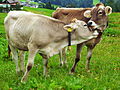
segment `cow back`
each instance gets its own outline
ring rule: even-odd
[[[67,23],[69,23],[75,18],[79,20],[81,20],[87,22],[89,21],[89,18],[84,17],[84,13],[86,10],[90,10],[92,8],[76,8],[78,9],[74,8],[67,8],[69,9],[65,8],[58,8],[54,13],[53,11],[52,17],[63,21]]]

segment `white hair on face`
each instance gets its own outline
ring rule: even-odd
[[[100,9],[104,9],[106,7],[102,5],[99,6]]]
[[[97,7],[95,6],[92,7],[93,9]]]

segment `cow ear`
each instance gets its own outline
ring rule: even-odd
[[[63,28],[69,32],[71,32],[76,29],[78,28],[77,24],[68,24],[70,25],[65,25]]]
[[[109,6],[107,6],[106,5],[105,10],[106,15],[110,15],[112,12],[112,8]]]
[[[91,17],[91,12],[92,11],[88,10],[84,12],[84,17],[89,18]]]

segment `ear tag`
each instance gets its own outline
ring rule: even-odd
[[[72,32],[73,29],[72,28],[68,28],[67,30],[68,32]]]

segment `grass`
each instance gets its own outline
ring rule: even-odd
[[[47,9],[41,8],[34,8],[28,7],[24,7],[23,10],[26,11],[33,12],[39,14],[45,14],[43,15],[51,16],[51,14],[54,10]]]
[[[109,28],[106,29],[104,33],[104,35],[111,36],[120,36],[120,13],[112,13],[109,18]]]
[[[43,65],[41,56],[37,55],[35,59],[35,63],[34,66],[29,75],[28,81],[24,84],[19,82],[22,76],[23,75],[17,75],[15,71],[15,65],[13,61],[10,60],[12,59],[7,57],[7,41],[5,37],[5,35],[3,23],[4,17],[7,15],[4,13],[0,13],[0,67],[0,90],[49,90],[120,90],[120,32],[120,27],[119,23],[120,21],[119,16],[120,18],[120,13],[114,13],[109,17],[110,19],[109,27],[104,33],[102,41],[98,44],[94,50],[93,55],[91,59],[91,71],[90,73],[86,72],[85,67],[86,47],[83,48],[81,61],[79,62],[74,75],[69,75],[69,71],[72,66],[75,56],[75,51],[76,47],[72,45],[72,49],[71,51],[67,53],[68,68],[63,67],[59,67],[59,59],[58,55],[56,55],[50,58],[49,63],[49,76],[46,78],[43,77]],[[43,14],[50,16],[51,16],[52,10],[42,9],[34,9],[26,7],[25,8],[24,10],[33,12]],[[27,57],[26,59],[25,63],[26,61],[27,63]],[[112,29],[111,30],[111,31],[108,30]]]

